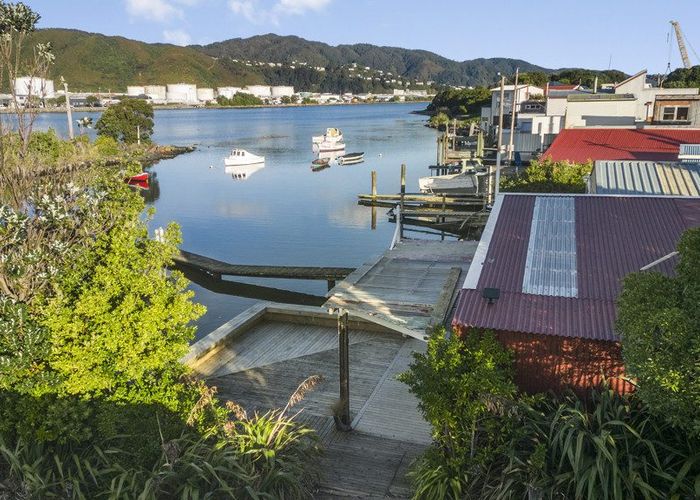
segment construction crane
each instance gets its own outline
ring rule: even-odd
[[[685,40],[678,21],[670,21],[675,31],[676,36],[679,49],[684,67],[688,69],[692,67],[685,44]]]

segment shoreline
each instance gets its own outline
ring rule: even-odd
[[[242,106],[228,106],[212,105],[208,106],[204,105],[199,106],[187,105],[153,105],[154,111],[158,110],[215,110],[238,109],[286,108],[317,107],[351,106],[362,105],[396,104],[400,105],[430,102],[430,100],[413,100],[415,101],[395,102],[367,102],[345,103],[322,103],[300,104],[269,104]],[[98,113],[106,111],[107,107],[71,107],[71,112],[82,113]],[[35,110],[37,114],[52,113],[66,113],[66,107],[58,107],[56,108],[40,108]],[[0,114],[13,114],[17,111],[6,108],[1,108]]]

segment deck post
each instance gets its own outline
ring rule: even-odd
[[[372,197],[371,220],[371,230],[376,230],[377,220],[376,200],[377,192],[377,173],[374,169],[371,173],[371,193]]]
[[[349,346],[348,323],[348,313],[345,309],[338,312],[338,331],[339,353],[339,364],[340,402],[336,419],[336,428],[340,431],[346,432],[352,430],[351,425],[349,395]]]
[[[403,218],[404,207],[404,203],[406,188],[405,183],[406,185],[406,165],[402,163],[401,168],[401,182],[400,195],[401,193],[400,202],[400,206],[399,219]],[[401,220],[398,220],[397,223],[400,224],[400,239],[403,239],[403,225]]]

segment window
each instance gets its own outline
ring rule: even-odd
[[[689,110],[688,106],[666,106],[662,108],[662,121],[684,121],[688,120]]]

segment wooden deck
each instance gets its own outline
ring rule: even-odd
[[[393,249],[357,269],[328,293],[329,299],[323,307],[341,307],[354,311],[363,311],[414,331],[424,333],[432,327],[444,321],[459,285],[465,276],[478,243],[458,241],[403,240]]]
[[[289,397],[303,380],[312,375],[320,375],[324,379],[293,411],[302,410],[298,418],[317,431],[324,449],[320,470],[322,479],[316,498],[411,498],[410,484],[405,476],[412,461],[420,455],[431,441],[430,427],[419,412],[416,399],[396,377],[408,368],[414,353],[424,351],[426,330],[444,320],[476,249],[476,243],[429,241],[403,241],[394,249],[360,267],[329,292],[324,308],[263,303],[254,306],[193,345],[183,360],[211,385],[217,386],[220,398],[237,402],[249,411],[264,411],[285,406]],[[353,432],[340,432],[335,429],[332,410],[339,397],[339,356],[336,317],[327,313],[329,308],[343,308],[349,311],[350,408]]]
[[[338,349],[336,328],[278,321],[261,321],[212,355],[192,365],[208,383],[217,387],[219,398],[236,402],[251,412],[283,407],[300,382],[312,375],[322,375],[323,381],[293,411],[302,410],[299,419],[318,432],[324,452],[321,463],[322,478],[318,498],[356,497],[371,498],[410,498],[410,487],[405,475],[410,464],[430,442],[430,428],[419,413],[416,400],[395,377],[408,368],[413,352],[423,350],[426,343],[394,333],[350,329],[350,405],[354,431],[346,433],[335,430],[331,409],[338,399]]]

